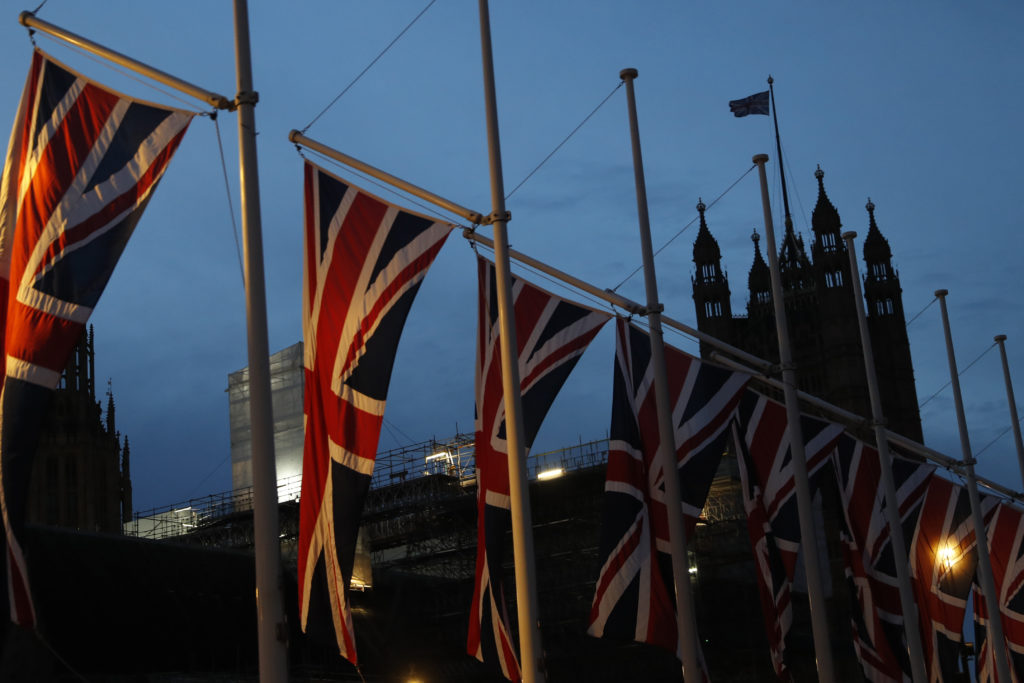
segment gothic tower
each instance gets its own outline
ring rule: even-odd
[[[866,268],[864,279],[864,295],[883,408],[891,429],[918,441],[922,441],[922,435],[916,390],[898,273],[892,264],[892,253],[888,242],[878,228],[874,213],[875,206],[869,198],[866,206],[869,216],[869,226],[863,249],[863,257]]]
[[[799,388],[864,417],[871,415],[848,251],[841,237],[842,224],[839,213],[828,197],[823,181],[824,173],[819,167],[814,174],[818,185],[818,199],[812,213],[813,240],[809,258],[803,241],[787,219],[779,250],[780,273]],[[874,223],[873,206],[869,204],[871,226],[864,244],[864,257],[869,266],[864,291],[885,413],[894,430],[920,441],[921,430],[898,277],[892,265],[890,248]],[[723,274],[718,243],[707,228],[703,203],[699,204],[700,228],[693,248],[696,271],[693,282],[698,328],[754,355],[776,363],[779,359],[769,271],[760,248],[760,235],[753,233],[754,251],[748,278],[747,316],[731,317],[727,277]]]
[[[122,452],[119,434],[116,428],[113,395],[108,387],[106,419],[100,404],[96,399],[94,333],[91,325],[77,344],[53,394],[50,410],[44,419],[30,482],[27,517],[28,522],[91,531],[120,533],[125,515],[131,515],[130,482],[126,485],[128,458],[127,441]]]
[[[730,293],[727,277],[721,267],[721,252],[716,239],[711,235],[705,220],[706,205],[699,199],[697,206],[700,218],[700,225],[693,249],[693,259],[696,271],[692,278],[693,294],[697,314],[698,328],[720,338],[724,338],[730,334],[732,323]]]

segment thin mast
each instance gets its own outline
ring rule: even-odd
[[[253,89],[247,0],[234,0],[234,10],[240,174],[249,372],[254,524],[259,675],[261,683],[285,683],[288,678],[286,635],[282,590],[276,468],[273,439],[267,323],[254,108],[258,97]]]
[[[664,307],[659,303],[639,134],[633,82],[638,74],[637,69],[624,69],[619,73],[626,86],[640,234],[647,303],[651,357],[658,425],[659,443],[656,461],[662,469],[665,494],[676,599],[677,646],[682,655],[683,674],[686,681],[696,681],[701,678],[700,653],[689,573],[686,532],[682,512],[676,460],[675,432],[672,417],[672,405],[669,391],[660,313]]]
[[[1022,479],[1024,483],[1024,443],[1022,439],[1020,424],[1015,401],[1013,388],[1004,343],[1007,338],[1005,334],[995,335],[994,340],[999,346],[1003,370],[1012,430]]]
[[[797,392],[795,367],[793,363],[785,304],[770,206],[765,165],[769,157],[763,153],[753,156],[753,161],[758,167],[761,189],[772,294],[787,419],[795,493],[797,502],[800,533],[808,587],[814,648],[819,679],[822,683],[831,683],[834,679],[834,671],[825,604],[825,597],[813,516],[812,502]]]
[[[939,300],[958,427],[961,443],[963,472],[965,476],[970,503],[977,550],[977,574],[982,590],[989,617],[987,628],[988,632],[989,652],[994,661],[998,681],[1011,681],[1006,655],[1005,639],[1002,624],[999,596],[996,592],[993,573],[989,556],[987,533],[983,516],[974,468],[975,461],[972,454],[966,422],[962,397],[945,299],[949,290],[941,289],[934,292]]]
[[[847,246],[858,322],[872,414],[872,418],[885,501],[885,515],[889,530],[895,561],[900,603],[913,683],[925,683],[927,679],[925,657],[918,625],[918,617],[909,570],[908,556],[900,517],[899,504],[892,468],[892,459],[885,433],[885,424],[870,334],[868,328],[854,242],[856,231],[846,231],[842,236]]]
[[[773,79],[770,75],[767,80],[770,90],[771,106],[777,150],[779,162],[780,176],[784,208],[784,226],[787,232],[792,231],[792,221],[788,201],[788,197],[785,179],[783,159],[777,119],[777,111],[774,98],[773,83]]]
[[[499,345],[506,421],[507,462],[509,473],[509,485],[521,666],[524,683],[542,683],[545,679],[541,660],[542,654],[539,624],[539,603],[536,589],[532,518],[529,502],[528,478],[523,440],[524,433],[514,311],[512,299],[510,266],[506,226],[508,216],[505,206],[488,1],[479,0],[480,25],[491,188],[497,298],[501,341]]]

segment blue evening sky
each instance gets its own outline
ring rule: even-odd
[[[908,319],[927,307],[937,288],[946,288],[960,369],[993,345],[993,335],[1004,332],[1020,399],[1024,401],[1024,319],[1021,301],[1021,137],[1024,7],[1013,3],[708,3],[521,0],[491,7],[506,192],[512,190],[618,83],[621,68],[634,67],[654,245],[662,246],[693,220],[698,196],[710,203],[749,169],[753,153],[769,153],[773,183],[778,177],[770,117],[732,118],[726,102],[763,90],[774,75],[794,223],[809,243],[817,163],[845,228],[866,235],[869,195],[901,276]],[[110,377],[116,398],[118,426],[131,440],[135,507],[140,510],[230,489],[227,374],[247,364],[242,285],[214,123],[196,118],[94,314],[100,390]],[[270,348],[275,351],[301,339],[301,160],[286,137],[289,129],[305,127],[426,5],[426,0],[254,2],[250,6],[266,262]],[[310,136],[481,213],[491,212],[476,2],[438,0],[377,64],[307,132]],[[603,288],[616,286],[640,263],[625,91],[620,88],[575,136],[508,200],[512,246]],[[476,283],[472,251],[456,231],[425,281],[398,351],[381,448],[472,430]],[[231,3],[48,0],[38,16],[214,91],[235,95]],[[605,436],[609,420],[613,339],[608,329],[599,336],[559,397],[534,446],[537,452]],[[743,311],[753,228],[763,233],[757,174],[749,173],[706,214],[721,246],[737,312]],[[1001,366],[994,348],[961,377],[973,451],[984,448],[1010,425]],[[0,26],[0,121],[5,141],[30,60],[31,45],[16,16],[23,7],[5,1]],[[657,257],[659,283],[667,314],[695,326],[691,287],[693,225]],[[938,306],[933,304],[909,328],[921,402],[949,381]],[[40,35],[40,46],[89,76],[140,97],[202,110],[202,103],[181,103]],[[926,444],[959,458],[952,394],[947,388],[922,408]],[[1022,489],[1011,435],[1006,433],[979,455],[979,474]],[[226,112],[219,119],[233,203],[238,212],[237,120]],[[639,275],[618,290],[637,301],[645,298]],[[693,341],[669,334],[669,342],[695,353]]]

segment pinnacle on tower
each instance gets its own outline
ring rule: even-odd
[[[716,240],[711,234],[706,223],[705,212],[707,207],[700,198],[696,207],[698,211],[700,220],[698,234],[694,243],[693,256],[694,262],[700,271],[702,265],[707,264],[716,263],[720,260],[721,256],[720,248]]]
[[[871,263],[878,263],[889,262],[892,256],[891,249],[887,240],[881,233],[877,225],[874,214],[875,206],[869,197],[865,207],[869,214],[869,229],[864,244],[864,259],[869,265],[869,272]]]
[[[839,213],[828,197],[823,184],[824,171],[818,165],[814,175],[818,183],[818,199],[812,214],[812,228],[818,239],[825,247],[841,245],[840,232],[842,226]],[[825,236],[834,235],[835,241],[830,243]]]
[[[751,236],[754,247],[754,260],[748,276],[748,286],[750,294],[749,304],[755,304],[768,303],[771,299],[771,285],[770,272],[767,264],[763,257],[759,246],[760,236],[755,229]]]

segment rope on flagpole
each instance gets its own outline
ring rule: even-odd
[[[957,373],[957,377],[961,376],[997,345],[994,342],[970,363]],[[952,380],[950,380],[927,399],[919,405],[919,410],[922,408],[939,394],[952,384]]]
[[[153,80],[138,76],[130,70],[121,68],[109,60],[96,56],[88,51],[68,42],[54,38],[44,33],[43,37],[49,40],[55,45],[59,45],[88,59],[111,71],[136,82],[152,90],[168,97],[182,104],[182,109],[200,116],[207,115],[207,113],[195,108],[195,101],[185,99],[177,95],[171,90],[158,87]],[[34,29],[29,29],[31,33],[35,33]],[[37,44],[32,38],[33,45]]]
[[[229,181],[225,155],[216,110],[209,115],[214,124],[223,174],[228,205],[232,228],[232,234],[234,238],[242,282],[244,289],[245,283],[245,276],[237,225],[232,198],[232,194]]]
[[[707,209],[711,208],[738,184],[747,175],[756,168],[756,165],[752,165],[742,174],[727,188],[712,201],[707,205]],[[676,233],[664,244],[654,252],[654,256],[656,257],[684,232],[694,224],[698,219],[697,215]],[[642,265],[636,268],[625,278],[609,291],[615,292],[625,283],[643,269]]]
[[[506,201],[524,184],[572,137],[581,129],[589,120],[615,93],[624,84],[621,79],[608,95],[556,146],[556,147],[505,196]]]
[[[367,73],[397,42],[420,18],[437,0],[431,0],[395,37],[349,84],[345,86],[341,92],[318,114],[300,131],[304,134],[318,120]]]
[[[938,301],[938,297],[933,297],[931,301],[923,308],[908,321],[905,326],[908,327],[922,314],[932,305],[937,301]]]

